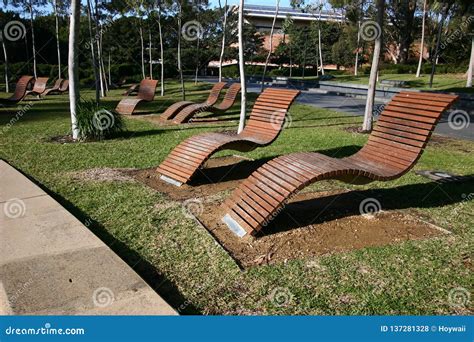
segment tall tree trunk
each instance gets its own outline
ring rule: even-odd
[[[5,89],[8,94],[10,90],[9,87],[9,80],[8,73],[9,75],[8,64],[8,58],[6,46],[4,39],[1,37],[0,37],[2,44],[4,59],[4,64],[5,82]]]
[[[112,85],[111,78],[111,53],[109,50],[108,61],[108,83],[110,87]]]
[[[197,63],[196,61],[195,78],[195,85],[197,84],[198,80],[198,76],[200,64],[199,60],[200,56],[200,39],[198,36],[197,43],[196,59]]]
[[[56,42],[57,48],[58,68],[58,79],[61,79],[61,55],[60,50],[59,31],[59,19],[57,7],[57,0],[54,0],[53,9],[54,7],[55,25]]]
[[[70,110],[71,118],[72,136],[75,141],[79,136],[79,131],[77,125],[77,107],[80,97],[79,89],[78,64],[78,40],[80,24],[80,0],[71,0],[71,11],[70,20],[69,39],[68,60],[69,86],[69,92]]]
[[[260,88],[260,91],[264,91],[263,90],[265,83],[265,76],[267,73],[268,61],[269,63],[273,50],[273,33],[275,30],[275,24],[278,16],[278,12],[280,8],[280,0],[276,0],[275,11],[275,15],[273,16],[273,20],[272,27],[270,31],[270,45],[268,51],[267,58],[265,61],[265,65],[263,68],[262,80],[262,84]]]
[[[418,66],[416,76],[418,79],[421,75],[421,69],[422,65],[424,48],[425,30],[426,16],[427,4],[427,0],[424,0],[423,9],[422,28],[422,32],[420,46],[420,53]]]
[[[142,78],[144,79],[146,78],[145,69],[145,59],[144,54],[145,56],[144,49],[144,43],[143,30],[142,26],[141,19],[139,19],[139,29],[141,48],[141,60],[142,74]]]
[[[95,36],[97,52],[97,59],[99,76],[101,97],[105,97],[106,96],[105,87],[104,75],[103,62],[101,44],[101,34],[102,34],[99,20],[98,5],[98,0],[95,0],[94,5],[95,21],[95,30],[96,34]]]
[[[32,0],[29,0],[28,9],[29,7],[30,17],[30,22],[32,41],[33,63],[33,71],[35,79],[37,79],[38,75],[37,74],[37,68],[36,49],[35,41],[34,26],[34,20],[33,7]]]
[[[160,74],[161,80],[161,96],[164,96],[165,89],[164,86],[164,56],[163,39],[161,23],[161,5],[159,5],[160,7],[158,13],[159,16],[158,21],[159,36],[160,44],[160,49],[161,69],[161,76]]]
[[[431,57],[432,69],[430,75],[429,87],[432,88],[435,74],[437,61],[438,59],[439,49],[441,41],[442,30],[444,25],[444,22],[446,18],[449,11],[450,6],[447,4],[445,4],[440,23],[439,22],[438,30],[437,34],[435,51],[433,55],[434,56],[429,56]]]
[[[108,87],[106,71],[104,61],[103,45],[102,34],[102,29],[100,32],[99,44],[100,52],[100,57],[101,67],[103,78],[102,76],[103,82],[104,94],[106,97],[109,89],[108,88]]]
[[[178,24],[178,41],[177,54],[177,58],[178,68],[181,86],[182,95],[182,99],[185,100],[186,96],[185,89],[183,74],[181,56],[181,51],[182,21],[182,5],[180,1],[179,5]]]
[[[240,3],[238,13],[238,34],[239,56],[240,82],[241,82],[241,107],[240,118],[239,122],[238,133],[241,133],[244,129],[246,117],[246,97],[247,93],[246,86],[245,70],[244,49],[243,18],[244,4],[244,0],[240,0]]]
[[[361,36],[360,31],[361,26],[361,22],[359,19],[358,24],[357,43],[356,54],[355,61],[354,76],[357,76],[358,74],[359,57],[360,41]]]
[[[377,83],[378,71],[379,63],[381,52],[382,43],[383,35],[383,28],[384,10],[385,0],[377,0],[377,24],[380,26],[376,28],[380,30],[380,35],[376,38],[374,47],[373,56],[369,81],[369,85],[366,105],[362,130],[368,132],[372,130],[372,124],[374,103]]]
[[[149,69],[150,79],[153,79],[153,66],[152,49],[152,36],[151,29],[149,26]]]
[[[225,51],[226,39],[227,16],[227,0],[225,0],[224,7],[223,29],[222,40],[220,56],[219,61],[219,82],[222,82],[222,69],[223,59]],[[219,7],[222,8],[221,5],[221,1],[219,0]]]
[[[472,35],[471,38],[472,41],[471,46],[471,53],[469,67],[468,71],[466,87],[472,87],[473,81],[472,83],[473,78],[474,66],[474,35]]]
[[[319,58],[321,70],[322,75],[324,75],[324,67],[322,53],[321,33],[321,26],[320,28],[321,22],[321,18],[322,4],[322,0],[320,0],[319,10],[318,27],[318,42]]]
[[[100,101],[100,91],[99,76],[98,65],[95,50],[95,46],[93,30],[92,23],[92,10],[90,0],[87,0],[87,12],[89,28],[90,40],[90,44],[92,64],[94,73],[95,83],[95,94],[96,104],[98,105]]]
[[[273,47],[273,38],[274,30],[279,10],[280,0],[276,0],[276,5],[275,12],[273,20],[269,38],[270,40],[269,50],[266,59],[262,76],[261,85],[261,91],[263,91],[264,87],[264,82],[268,65],[272,53]]]

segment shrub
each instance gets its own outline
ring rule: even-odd
[[[109,138],[122,131],[125,129],[125,125],[121,115],[114,111],[107,110],[96,105],[95,101],[91,100],[87,101],[81,101],[77,109],[77,124],[79,131],[79,137],[81,141],[90,140],[101,140]]]

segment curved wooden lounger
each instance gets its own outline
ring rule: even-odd
[[[133,84],[121,95],[124,96],[129,96],[133,94],[133,93],[137,93],[139,89],[140,84]]]
[[[161,179],[178,186],[189,181],[211,156],[218,151],[226,149],[244,152],[250,151],[258,147],[266,146],[272,143],[279,135],[283,127],[288,109],[298,95],[300,91],[268,88],[257,99],[254,106],[245,128],[240,134],[234,133],[206,133],[194,136],[185,140],[175,148],[161,164],[157,170],[161,175]]]
[[[126,98],[121,100],[117,106],[116,109],[117,112],[124,115],[132,115],[139,103],[144,101],[149,102],[153,101],[155,94],[158,81],[146,79],[141,81],[138,93],[135,98]]]
[[[47,89],[40,95],[43,97],[47,96],[47,95],[52,93],[54,92],[58,92],[60,88],[62,83],[63,83],[63,79],[59,78],[60,79],[57,79],[53,86],[53,87]]]
[[[219,114],[223,114],[233,106],[237,97],[240,92],[241,83],[233,83],[229,88],[226,93],[222,102],[217,105],[210,105],[206,103],[199,103],[191,105],[186,107],[182,110],[174,117],[173,122],[177,124],[188,122],[195,115],[199,113],[208,112]]]
[[[16,85],[14,93],[10,98],[4,99],[0,99],[0,105],[11,105],[15,104],[19,102],[24,98],[27,91],[28,86],[32,81],[35,78],[32,76],[22,76],[18,81]]]
[[[62,93],[68,92],[69,88],[69,80],[67,79],[63,81],[58,91],[56,91],[60,94],[64,94]]]
[[[172,121],[177,124],[188,122],[192,117],[198,113],[205,112],[211,112],[217,114],[221,114],[225,112],[233,106],[236,100],[237,96],[240,92],[241,88],[241,83],[235,83],[230,86],[225,95],[222,102],[218,105],[210,104],[206,103],[200,104],[195,104],[187,106],[178,113]]]
[[[370,136],[367,144],[357,153],[349,157],[337,159],[316,153],[295,153],[279,157],[270,161],[258,169],[238,187],[224,205],[227,214],[221,219],[237,236],[242,237],[248,234],[253,235],[262,229],[274,218],[289,199],[303,188],[317,181],[328,179],[335,179],[354,184],[366,184],[373,181],[388,181],[401,177],[412,168],[420,157],[441,115],[457,98],[456,96],[428,93],[405,93],[397,94],[385,108]]]
[[[38,77],[35,82],[32,90],[26,92],[25,97],[31,95],[35,95],[39,96],[45,92],[49,78],[45,77]]]
[[[160,119],[163,120],[169,120],[173,119],[176,115],[186,107],[197,103],[190,101],[180,101],[175,103],[169,107],[161,114]],[[210,106],[214,105],[218,100],[221,92],[227,84],[224,82],[219,82],[213,86],[208,97],[206,101],[201,104],[206,104]]]

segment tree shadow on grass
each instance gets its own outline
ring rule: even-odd
[[[469,193],[474,193],[474,175],[469,175],[461,182],[438,183],[434,182],[403,185],[392,188],[361,190],[291,202],[285,206],[281,212],[260,234],[265,235],[274,234],[307,226],[340,219],[351,216],[361,216],[360,206],[363,200],[374,199],[380,203],[380,210],[395,210],[415,208],[438,208],[468,200]]]
[[[170,305],[181,314],[188,315],[196,315],[201,312],[183,296],[174,282],[164,275],[160,273],[158,269],[140,256],[137,252],[116,238],[107,231],[105,227],[78,208],[72,203],[60,195],[52,192],[34,179],[18,170],[20,172],[33,182],[59,203],[80,221],[87,224],[88,229],[90,230],[110,248],[125,261],[128,265],[146,281],[148,285],[156,291]]]

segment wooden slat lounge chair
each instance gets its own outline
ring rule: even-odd
[[[205,133],[188,138],[176,147],[160,165],[157,170],[161,175],[161,179],[172,184],[179,186],[189,181],[211,156],[218,151],[223,150],[234,150],[245,152],[271,144],[279,135],[283,127],[287,111],[299,93],[300,91],[268,88],[258,97],[245,128],[240,134],[234,133]]]
[[[236,100],[237,96],[240,92],[241,88],[241,83],[235,83],[230,86],[225,95],[222,102],[218,105],[200,104],[195,104],[187,106],[178,113],[172,121],[177,124],[188,122],[192,117],[198,113],[207,112],[218,114],[222,114],[231,108],[234,104]]]
[[[135,98],[126,98],[121,100],[117,106],[116,109],[117,112],[124,115],[132,115],[139,103],[144,102],[149,102],[153,101],[155,94],[158,81],[146,79],[141,81],[139,91]]]
[[[338,159],[315,153],[295,153],[279,157],[270,161],[258,169],[236,189],[224,205],[227,214],[222,219],[238,237],[255,234],[268,224],[291,197],[305,187],[319,180],[334,179],[353,184],[365,184],[375,181],[389,181],[400,177],[409,171],[420,157],[434,129],[442,114],[457,98],[456,96],[430,93],[411,93],[406,92],[396,95],[383,111],[365,146],[357,153],[349,157]]]
[[[169,107],[161,114],[160,119],[163,120],[169,120],[173,119],[178,113],[186,107],[197,103],[190,101],[180,101],[175,103]],[[210,106],[214,105],[218,101],[220,93],[224,88],[227,84],[224,82],[220,82],[215,84],[211,90],[209,95],[206,101],[202,103]]]
[[[47,89],[42,93],[42,97],[44,97],[55,92],[59,91],[60,88],[62,83],[63,83],[63,79],[59,78],[60,79],[57,79],[53,86],[53,87]]]
[[[121,95],[125,96],[129,96],[133,94],[138,92],[140,84],[133,84]]]
[[[7,105],[13,105],[19,102],[24,98],[27,91],[27,88],[34,78],[33,76],[22,76],[18,81],[16,85],[14,93],[10,98],[4,99],[0,99],[0,105],[6,106]]]
[[[58,91],[57,92],[62,95],[63,93],[68,92],[69,88],[69,80],[67,79],[63,81]]]
[[[32,90],[26,92],[25,97],[31,95],[35,96],[39,96],[45,92],[49,78],[45,77],[38,77],[35,82]]]

